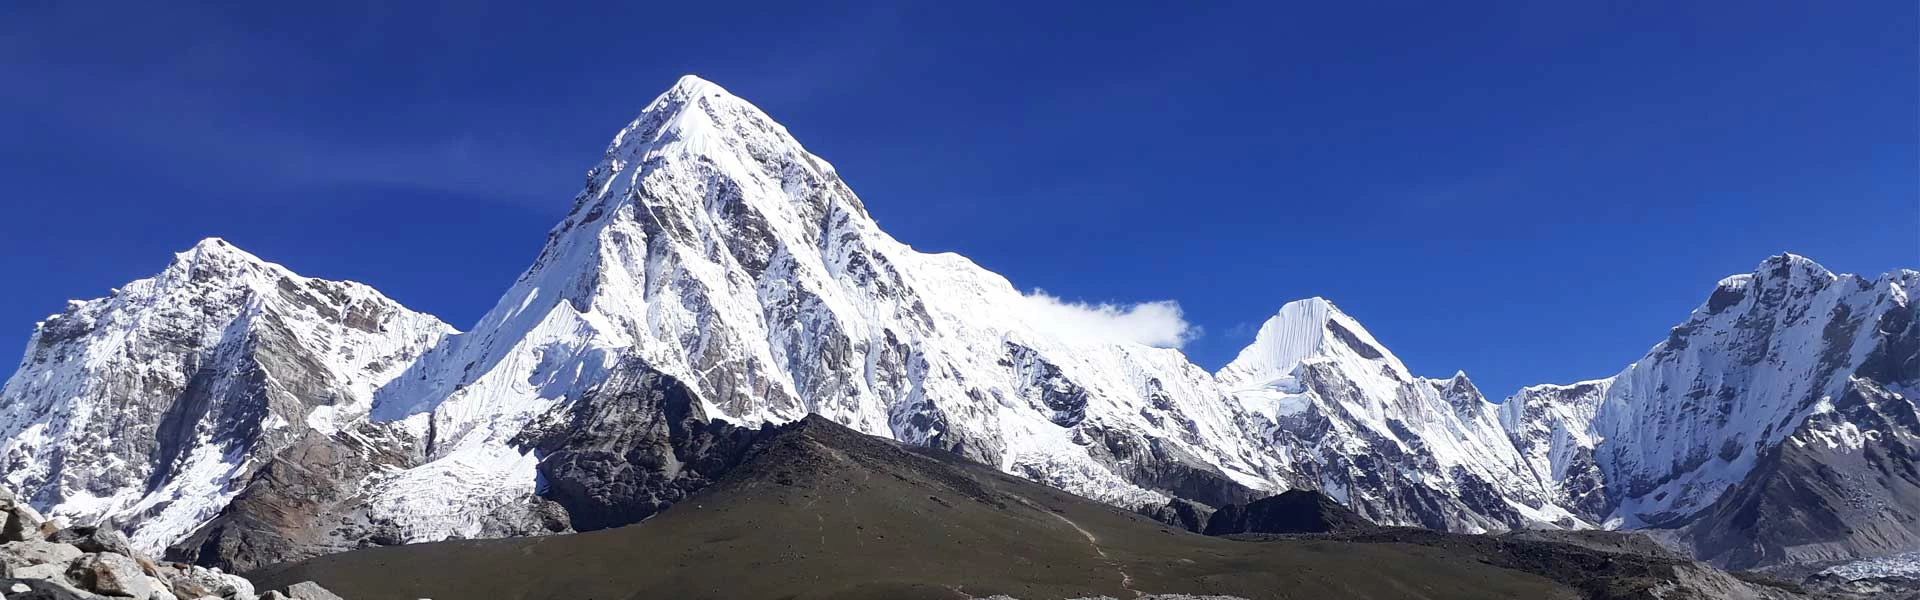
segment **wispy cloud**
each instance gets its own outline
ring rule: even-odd
[[[1178,303],[1171,300],[1154,301],[1127,305],[1106,303],[1094,304],[1064,300],[1037,289],[1025,296],[1029,322],[1052,335],[1076,341],[1127,342],[1160,347],[1178,348],[1202,335],[1201,328],[1187,322]]]

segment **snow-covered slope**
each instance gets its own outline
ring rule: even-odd
[[[1920,273],[1904,270],[1873,279],[1835,274],[1803,257],[1787,254],[1766,259],[1753,272],[1722,279],[1709,298],[1644,357],[1610,379],[1565,386],[1537,386],[1521,391],[1504,408],[1502,418],[1535,471],[1558,482],[1563,502],[1583,514],[1620,528],[1685,526],[1734,487],[1768,485],[1749,480],[1756,468],[1790,439],[1833,439],[1851,444],[1855,455],[1867,446],[1895,443],[1906,431],[1890,425],[1878,433],[1861,433],[1876,423],[1901,423],[1877,416],[1890,406],[1848,413],[1833,406],[1854,391],[1856,378],[1897,400],[1920,386],[1920,327],[1916,327],[1911,299],[1920,288]],[[1861,488],[1885,484],[1887,478],[1862,474]],[[1836,517],[1834,531],[1865,525]],[[1803,459],[1799,462],[1848,462],[1842,458]],[[1818,424],[1802,426],[1819,414]]]
[[[453,330],[432,317],[410,311],[362,284],[305,278],[252,256],[219,239],[209,239],[180,254],[159,275],[127,284],[106,298],[71,302],[65,311],[39,323],[18,370],[0,392],[0,468],[4,482],[53,515],[82,525],[111,520],[130,528],[137,545],[150,552],[168,545],[217,513],[265,458],[303,431],[331,433],[366,416],[375,388],[405,369],[416,357]]]
[[[491,482],[485,489],[397,483],[407,503],[438,509],[478,494],[516,493],[534,486],[533,462],[506,444],[534,416],[599,384],[621,358],[634,358],[696,389],[707,415],[745,425],[788,422],[815,412],[861,431],[956,452],[1089,497],[1126,505],[1162,501],[1169,489],[1217,489],[1218,501],[1247,488],[1283,489],[1286,470],[1239,426],[1240,415],[1205,373],[1173,349],[1050,336],[1027,297],[1004,279],[957,255],[920,253],[883,233],[831,165],[807,152],[779,123],[718,86],[689,75],[645,108],[616,138],[534,263],[480,323],[428,357],[380,395],[373,418],[402,423],[429,440],[433,462],[418,471],[434,482],[450,473]]]
[[[1258,416],[1256,430],[1303,474],[1303,480],[1377,522],[1414,525],[1462,531],[1483,531],[1542,525],[1577,526],[1565,511],[1552,504],[1545,484],[1516,451],[1497,416],[1497,410],[1461,372],[1446,380],[1418,378],[1359,323],[1322,298],[1290,302],[1261,327],[1254,342],[1216,375],[1248,412]]]
[[[1594,416],[1612,383],[1612,378],[1565,385],[1545,384],[1525,387],[1502,404],[1500,414],[1502,424],[1523,461],[1539,480],[1545,482],[1555,503],[1594,523],[1603,522],[1611,508],[1593,453],[1600,438],[1591,428]]]

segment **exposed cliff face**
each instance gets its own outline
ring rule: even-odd
[[[1866,379],[1854,378],[1846,393],[1817,407],[1782,444],[1766,450],[1746,477],[1688,523],[1682,532],[1698,557],[1732,568],[1749,568],[1790,563],[1835,561],[1891,554],[1920,547],[1920,418],[1911,399],[1893,393]]]
[[[134,541],[144,552],[164,547],[217,513],[269,456],[307,435],[331,435],[365,417],[376,389],[453,330],[430,316],[415,313],[360,284],[304,278],[212,238],[181,254],[160,275],[130,283],[104,299],[76,301],[38,326],[19,369],[0,392],[0,461],[6,482],[53,516],[84,524],[111,522],[135,532]]]
[[[639,522],[678,502],[741,463],[772,434],[772,427],[748,428],[708,418],[694,393],[680,382],[637,361],[623,361],[609,380],[577,400],[556,408],[524,430],[512,443],[537,453],[544,487],[538,493],[563,507],[577,530],[586,531]]]

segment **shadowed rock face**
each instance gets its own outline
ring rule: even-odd
[[[538,493],[564,507],[575,529],[589,531],[639,522],[685,498],[738,465],[773,433],[772,427],[744,428],[708,418],[689,387],[637,360],[628,360],[608,381],[579,400],[556,408],[515,437],[514,445],[539,454],[544,487]]]
[[[1326,533],[1340,531],[1354,531],[1373,527],[1373,523],[1318,492],[1307,490],[1291,490],[1281,494],[1264,498],[1245,505],[1227,505],[1214,512],[1207,521],[1204,533],[1208,535],[1226,535],[1244,533],[1289,534],[1294,533]]]
[[[1787,442],[1768,450],[1746,480],[1723,496],[1682,531],[1698,557],[1736,569],[1800,562],[1828,561],[1878,555],[1920,547],[1920,419],[1912,402],[1863,379],[1854,379],[1848,393],[1834,401],[1832,411],[1816,414],[1805,420]]]
[[[363,426],[356,434],[379,443],[364,443],[353,437],[338,439],[317,433],[307,434],[274,456],[219,515],[167,551],[167,559],[239,571],[330,552],[337,552],[379,543],[395,538],[390,532],[384,535],[354,504],[359,497],[359,482],[383,468],[402,468],[414,465],[418,458],[404,451],[415,443],[382,428]]]
[[[1165,505],[1142,507],[1137,512],[1159,522],[1196,533],[1203,532],[1211,516],[1217,510],[1209,506],[1182,499],[1175,498]]]

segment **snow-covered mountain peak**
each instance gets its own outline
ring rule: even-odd
[[[534,264],[473,329],[427,358],[397,385],[382,390],[372,418],[400,423],[431,441],[424,473],[459,471],[465,479],[491,481],[493,499],[532,492],[536,460],[508,446],[513,435],[538,415],[575,401],[627,364],[642,364],[687,385],[710,417],[747,425],[788,422],[815,413],[864,432],[948,450],[1080,493],[1117,502],[1165,501],[1162,489],[1187,488],[1221,502],[1248,488],[1282,488],[1281,458],[1259,454],[1257,441],[1235,427],[1236,413],[1207,375],[1174,351],[1119,344],[1086,344],[1037,324],[1032,302],[1003,278],[957,256],[919,253],[883,232],[832,168],[757,107],[709,82],[687,76],[658,97],[617,135]],[[423,538],[457,532],[421,531]]]
[[[1324,298],[1314,297],[1287,303],[1259,329],[1254,341],[1216,375],[1222,382],[1235,387],[1259,387],[1278,379],[1291,376],[1300,364],[1312,359],[1376,362],[1400,381],[1412,381],[1413,377],[1402,363],[1355,320]]]
[[[68,309],[43,321],[33,335],[19,369],[0,391],[0,477],[50,513],[84,524],[110,518],[137,529],[133,541],[151,550],[171,542],[222,508],[253,469],[290,440],[312,430],[330,434],[366,414],[375,390],[453,330],[429,315],[413,312],[361,284],[303,277],[214,237],[179,253],[155,276],[130,282],[104,298],[70,303]]]
[[[1568,506],[1588,516],[1628,527],[1677,522],[1706,506],[1748,475],[1758,459],[1792,432],[1820,403],[1843,394],[1850,376],[1899,384],[1915,347],[1909,297],[1919,279],[1892,273],[1871,281],[1849,274],[1836,274],[1806,257],[1783,253],[1760,262],[1751,272],[1723,278],[1703,303],[1645,356],[1611,379],[1568,386],[1536,386],[1525,389],[1502,408],[1502,419],[1536,472],[1559,481]]]

